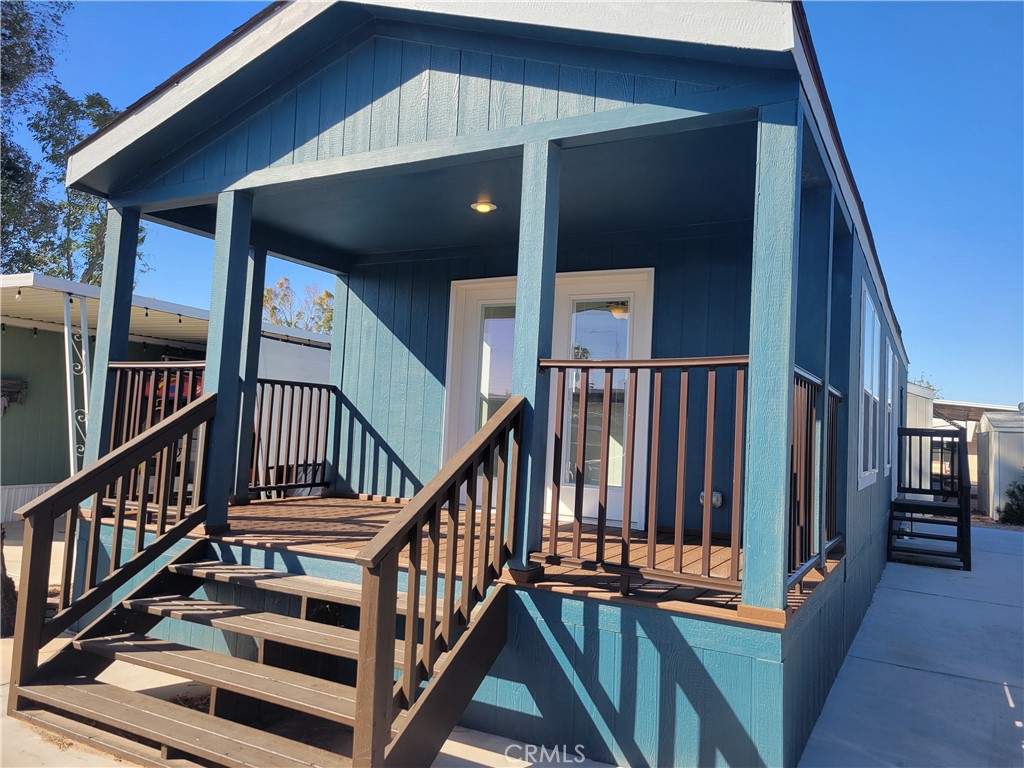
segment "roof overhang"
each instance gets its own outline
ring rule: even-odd
[[[983,414],[992,412],[1013,413],[1018,413],[1018,406],[988,404],[936,399],[933,408],[933,413],[935,417],[951,421],[963,422],[970,421],[980,421]]]
[[[65,307],[69,308],[69,321],[74,328],[81,328],[81,306],[86,306],[86,323],[92,333],[96,330],[100,297],[100,287],[34,273],[0,275],[0,316],[4,323],[16,326],[49,330],[64,330]],[[199,350],[204,349],[207,341],[209,314],[206,310],[133,294],[129,338],[133,341]],[[325,335],[263,323],[262,337],[301,345],[330,349],[330,338]]]

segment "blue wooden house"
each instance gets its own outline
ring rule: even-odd
[[[921,510],[889,503],[919,482],[902,471],[905,450],[936,458],[945,507],[956,503],[956,439],[900,440],[907,359],[867,219],[843,149],[800,3],[536,3],[380,2],[274,3],[78,147],[69,158],[68,184],[110,201],[86,469],[21,511],[29,525],[9,708],[13,714],[148,765],[427,765],[457,723],[626,765],[794,765],[861,620],[889,551],[907,546],[891,532]],[[170,365],[122,375],[139,218],[212,237],[214,274],[203,392]],[[329,386],[257,379],[261,297],[268,252],[337,276]],[[208,714],[102,683],[95,676],[116,659],[209,684]],[[53,522],[68,515],[62,572],[46,578]],[[303,741],[282,737],[279,724],[296,717],[331,728],[302,727]],[[955,532],[929,541],[956,544],[949,561],[966,564],[959,517]],[[57,656],[40,664],[39,648],[76,632]],[[47,583],[60,585],[47,614]]]

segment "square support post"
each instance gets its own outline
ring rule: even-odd
[[[761,107],[759,116],[752,265],[749,384],[745,465],[742,610],[749,614],[782,612],[786,606],[788,523],[790,493],[792,410],[794,380],[800,209],[800,183],[803,124],[799,104],[795,100]]]
[[[207,508],[207,529],[211,534],[228,530],[227,513],[228,503],[236,478],[238,441],[242,392],[242,347],[244,339],[244,320],[249,303],[246,291],[249,264],[252,199],[248,194],[237,192],[223,192],[218,196],[216,222],[212,290],[203,392],[217,392],[217,413],[210,426],[205,501]]]
[[[560,165],[560,149],[549,141],[535,141],[525,145],[523,159],[522,197],[517,277],[512,380],[512,394],[525,396],[520,482],[515,513],[513,554],[510,567],[516,570],[529,570],[529,552],[539,549],[544,508],[545,465],[549,390],[549,376],[539,369],[539,360],[551,354],[558,230]]]
[[[254,420],[255,416],[261,340],[263,301],[266,267],[266,248],[254,248],[249,251],[245,287],[247,302],[242,320],[242,331],[243,343],[240,361],[241,388],[236,475],[231,504],[243,504],[249,501],[249,484],[254,435]]]
[[[348,275],[337,275],[335,282],[333,320],[328,382],[334,389],[328,423],[325,476],[330,492],[338,493],[344,490],[345,478],[342,473],[341,462],[342,387],[343,383],[347,322],[347,310],[349,298]]]
[[[113,361],[123,361],[127,357],[135,266],[137,253],[140,213],[138,208],[111,208],[107,212],[107,225],[104,254],[101,292],[96,331],[96,341],[86,443],[83,467],[91,464],[109,451],[114,405],[108,365]]]

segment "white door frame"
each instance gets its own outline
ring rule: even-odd
[[[478,397],[474,396],[480,373],[478,355],[481,329],[479,322],[467,323],[466,318],[481,318],[484,306],[515,303],[516,277],[507,277],[452,281],[446,371],[446,386],[442,454],[447,460],[475,433]],[[556,274],[552,353],[555,358],[569,358],[569,342],[573,300],[605,297],[611,295],[629,297],[636,322],[632,324],[630,358],[650,359],[653,328],[654,268],[642,268],[565,273]],[[635,477],[645,478],[647,469],[647,418],[639,418],[636,429]],[[632,528],[642,529],[645,523],[644,506],[646,482],[634,482],[632,505]],[[545,512],[550,511],[553,422],[549,418],[546,457]],[[644,414],[648,412],[649,376],[641,372],[638,382],[637,413]],[[555,383],[553,379],[551,384],[553,404]]]

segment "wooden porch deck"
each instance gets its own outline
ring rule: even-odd
[[[300,497],[281,500],[259,501],[231,508],[229,515],[231,531],[211,538],[231,544],[273,549],[323,557],[351,560],[403,506],[400,502],[359,499],[312,497]],[[639,603],[677,612],[706,615],[737,621],[736,608],[740,602],[739,595],[711,588],[688,587],[634,578],[629,596],[619,595],[619,576],[566,566],[547,565],[542,578],[528,586],[572,595]],[[730,566],[729,545],[714,545],[712,552],[713,574],[727,576]],[[699,570],[700,540],[689,536],[684,543],[684,564],[687,570]],[[656,559],[659,564],[671,563],[673,555],[672,534],[662,532],[659,536]],[[582,556],[592,554],[597,541],[591,526],[584,526],[581,547]],[[609,528],[607,556],[618,559],[621,552],[618,529]],[[567,553],[571,550],[571,524],[559,525],[559,551]],[[640,543],[631,548],[634,562],[641,562]],[[440,562],[445,562],[445,534],[442,530]],[[465,548],[460,547],[460,559]]]

